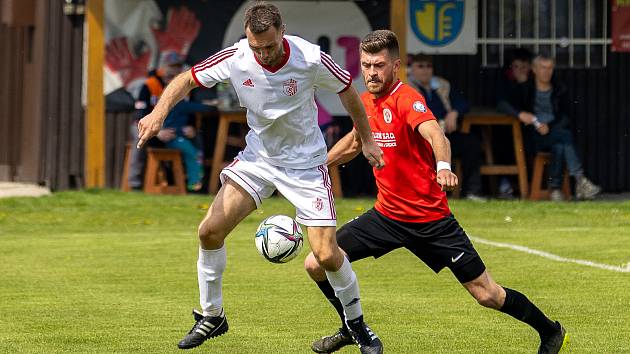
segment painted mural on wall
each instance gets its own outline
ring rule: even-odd
[[[150,0],[106,1],[106,73],[105,88],[106,94],[124,86],[132,95],[137,92],[149,70],[158,68],[163,61],[177,53],[189,67],[226,47],[232,45],[244,36],[242,21],[249,2],[224,0],[204,1]],[[374,28],[387,28],[389,4],[382,2],[367,4],[363,2],[303,1],[280,1],[275,4],[281,9],[288,34],[297,35],[319,45],[351,73],[356,87],[362,92],[364,88],[360,74],[358,45],[362,37]],[[346,114],[335,94],[318,91],[318,100],[332,114]]]

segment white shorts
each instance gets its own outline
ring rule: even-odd
[[[253,156],[240,152],[233,162],[224,168],[221,172],[220,179],[223,184],[229,178],[247,191],[253,198],[258,208],[263,200],[271,196],[276,189],[296,207],[296,220],[300,223],[307,226],[336,226],[336,214],[330,179],[326,165],[305,169],[296,169],[279,167],[260,160],[256,160]]]

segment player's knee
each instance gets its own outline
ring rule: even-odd
[[[198,230],[198,236],[201,242],[222,242],[225,237],[223,230],[209,222],[205,220],[200,223]]]
[[[319,264],[312,252],[306,257],[306,258],[304,262],[304,267],[307,272],[311,277],[311,278],[316,279],[321,278],[322,273],[325,278],[325,273],[324,271]]]
[[[318,264],[318,266],[326,270],[334,270],[338,269],[338,265],[339,261],[338,259],[340,255],[336,254],[333,250],[320,250],[313,256]]]

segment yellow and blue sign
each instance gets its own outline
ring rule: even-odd
[[[454,41],[458,36],[462,30],[464,22],[465,8],[464,0],[409,0],[409,13],[410,25],[417,39],[426,44],[432,46],[444,46]]]
[[[477,0],[408,0],[408,7],[405,15],[407,23],[407,49],[408,53],[445,54],[475,54],[477,50]]]

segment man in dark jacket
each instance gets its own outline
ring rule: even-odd
[[[459,159],[462,166],[464,193],[468,199],[479,201],[486,200],[481,195],[481,176],[480,172],[481,160],[481,143],[474,134],[463,134],[457,130],[458,123],[469,110],[469,105],[459,92],[452,88],[447,80],[433,75],[432,57],[424,54],[417,54],[412,57],[411,64],[411,72],[409,84],[420,92],[424,97],[429,108],[440,124],[451,144],[453,158]]]
[[[569,110],[569,100],[567,88],[557,80],[553,80],[554,60],[548,56],[539,55],[534,59],[532,67],[534,77],[523,83],[517,83],[511,86],[507,95],[498,107],[502,112],[518,117],[526,126],[533,138],[535,151],[549,151],[553,154],[549,174],[549,186],[551,190],[551,199],[555,201],[563,200],[561,191],[562,177],[565,162],[569,173],[576,180],[576,198],[581,199],[593,199],[602,189],[585,177],[581,161],[577,153],[572,133],[570,129]]]

